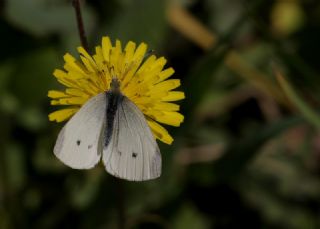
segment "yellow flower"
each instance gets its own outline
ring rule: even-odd
[[[122,51],[121,42],[117,40],[114,47],[108,37],[103,37],[101,46],[96,46],[95,53],[92,57],[85,51],[83,47],[78,47],[81,61],[76,59],[68,53],[64,55],[64,70],[56,69],[53,74],[61,84],[67,88],[63,91],[51,90],[48,93],[48,97],[52,98],[51,105],[68,105],[68,107],[61,109],[49,114],[49,120],[60,122],[68,119],[79,110],[80,107],[90,98],[102,92],[109,90],[112,76],[116,76],[120,83],[120,90],[126,96],[143,112],[150,127],[155,137],[165,143],[171,144],[173,139],[164,127],[160,123],[174,126],[178,126],[183,122],[184,116],[178,113],[180,106],[171,102],[186,98],[182,91],[171,91],[180,86],[180,80],[176,79],[168,79],[175,71],[171,68],[164,69],[167,60],[163,57],[158,58],[154,55],[151,55],[146,59],[147,44],[141,43],[137,48],[135,43],[130,40]]]

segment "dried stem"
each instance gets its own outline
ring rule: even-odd
[[[88,51],[88,44],[85,32],[82,16],[80,5],[80,0],[72,0],[72,4],[75,10],[77,22],[78,29],[79,35],[81,42],[81,44],[86,51]]]

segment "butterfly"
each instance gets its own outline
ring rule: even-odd
[[[54,153],[58,159],[68,166],[75,169],[88,169],[92,168],[102,159],[107,172],[114,176],[131,181],[142,181],[158,178],[161,174],[161,156],[159,148],[142,112],[133,102],[120,92],[120,82],[114,77],[111,82],[110,86],[110,90],[101,93],[89,99],[69,121],[65,125],[59,133],[54,149]]]

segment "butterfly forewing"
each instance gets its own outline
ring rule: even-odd
[[[102,147],[102,135],[104,129],[106,118],[106,109],[107,103],[105,93],[101,93],[87,101],[81,108],[67,123],[60,132],[54,148],[54,154],[64,163],[72,168],[81,169],[88,169],[94,167],[99,161],[101,157]]]
[[[108,172],[113,175],[127,180],[140,181],[152,179],[159,177],[161,173],[161,158],[160,151],[156,142],[143,114],[135,104],[130,101],[127,97],[123,96],[123,98],[119,101],[113,124],[113,132],[110,141],[107,146],[104,146],[103,153],[103,161]]]

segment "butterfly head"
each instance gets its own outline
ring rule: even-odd
[[[112,92],[116,92],[119,93],[120,91],[120,84],[119,80],[115,77],[113,77],[111,82],[110,85],[110,89]]]

